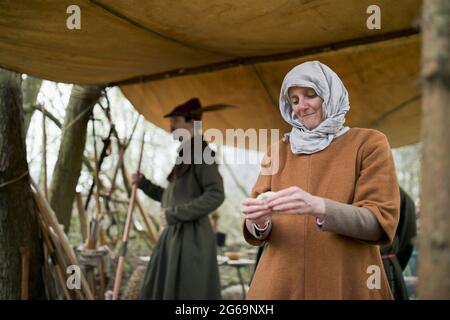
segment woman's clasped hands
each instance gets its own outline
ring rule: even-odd
[[[256,198],[248,198],[242,202],[243,208],[244,218],[251,221],[260,227],[264,227],[272,218],[272,214],[311,215],[320,218],[325,214],[325,202],[323,198],[311,194],[296,186],[293,186],[288,188],[280,190],[276,192],[271,192],[271,191],[261,194]]]

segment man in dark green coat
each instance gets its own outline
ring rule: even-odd
[[[179,106],[165,117],[170,117],[172,132],[178,129],[185,129],[191,134],[189,139],[185,139],[180,146],[177,163],[168,177],[169,184],[165,190],[145,178],[142,174],[133,175],[133,182],[151,198],[161,202],[161,221],[165,226],[156,244],[149,262],[140,294],[140,299],[221,299],[220,285],[216,251],[215,235],[209,220],[208,215],[218,208],[224,200],[224,191],[222,178],[215,163],[205,162],[202,155],[206,154],[215,155],[200,134],[194,134],[194,120],[201,120],[201,106],[198,99],[191,99],[183,105]]]

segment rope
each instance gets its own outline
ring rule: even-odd
[[[20,176],[8,181],[1,184],[0,183],[0,188],[2,188],[19,181],[23,178],[27,176],[29,172],[27,171],[25,172],[21,175]]]

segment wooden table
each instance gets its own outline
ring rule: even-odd
[[[251,266],[255,264],[255,260],[247,259],[243,258],[235,260],[231,260],[226,257],[222,256],[217,256],[218,260],[218,265],[221,266],[228,266],[236,268],[238,275],[240,283],[241,283],[243,294],[244,300],[246,296],[246,294],[245,283],[241,272],[241,268]]]

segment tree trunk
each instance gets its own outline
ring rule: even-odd
[[[33,114],[35,110],[33,106],[37,103],[36,100],[40,90],[42,84],[42,80],[29,76],[22,82],[23,102],[24,115],[24,119],[25,137],[28,130],[29,125]]]
[[[79,86],[75,85],[72,90],[68,105],[62,130],[62,138],[57,161],[54,169],[53,176],[49,190],[50,204],[54,210],[60,223],[64,225],[66,234],[69,230],[73,203],[75,196],[76,186],[79,178],[85,146],[87,126],[92,109],[98,100],[100,96],[102,88],[97,86]]]
[[[446,0],[426,0],[423,4],[422,61],[422,82],[423,86],[422,109],[422,171],[421,220],[419,264],[419,297],[425,299],[450,299],[450,172],[450,50],[450,2]]]
[[[20,247],[28,247],[30,252],[29,271],[29,289],[28,296],[32,299],[44,298],[44,290],[41,272],[41,268],[43,264],[43,255],[34,203],[29,184],[24,131],[24,124],[21,88],[21,75],[0,69],[0,299],[21,299],[21,260]]]

